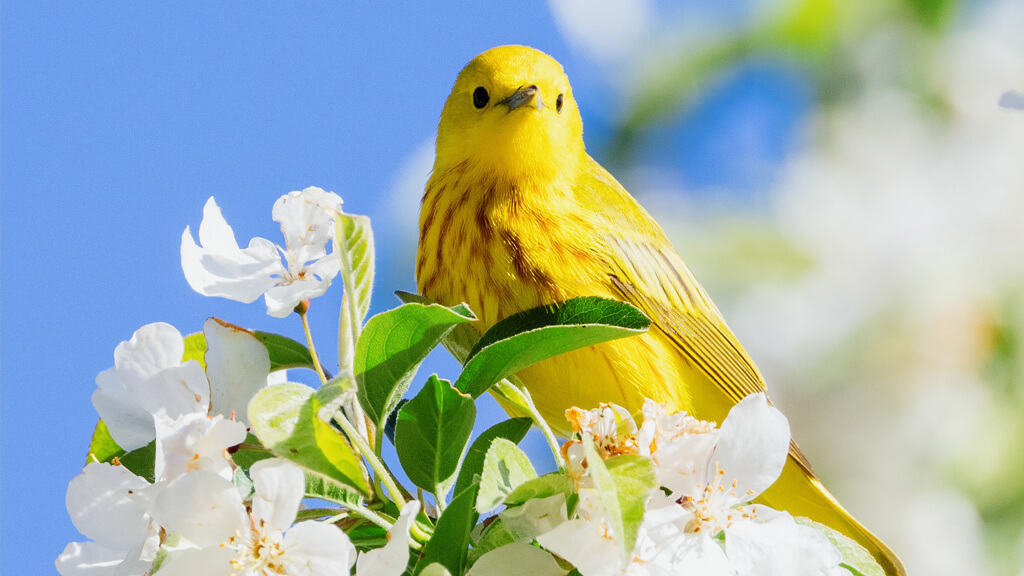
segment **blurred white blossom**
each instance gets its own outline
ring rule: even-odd
[[[334,236],[333,218],[341,210],[342,200],[335,194],[316,187],[309,187],[301,191],[294,191],[279,198],[273,206],[273,219],[280,224],[286,246],[282,248],[263,238],[253,238],[246,249],[239,248],[232,230],[223,217],[213,197],[207,201],[199,231],[199,245],[195,241],[188,226],[183,233],[181,244],[181,265],[187,280],[194,290],[206,296],[218,296],[249,304],[263,294],[269,315],[280,318],[289,315],[300,302],[324,294],[341,266],[336,253],[324,247]]]

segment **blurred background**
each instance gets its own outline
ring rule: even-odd
[[[379,258],[374,312],[394,306],[393,289],[412,290],[419,199],[430,168],[437,117],[458,70],[474,55],[496,44],[525,43],[546,51],[564,64],[583,113],[587,148],[657,217],[766,375],[770,394],[791,420],[794,433],[825,482],[847,507],[901,555],[911,574],[1024,574],[1024,155],[1024,4],[1014,0],[752,0],[735,2],[554,0],[501,6],[488,3],[393,7],[306,3],[298,7],[275,4],[4,2],[1,7],[2,212],[2,402],[0,406],[0,571],[11,574],[46,572],[67,541],[80,539],[63,510],[63,490],[81,466],[95,417],[89,401],[96,373],[112,364],[112,349],[144,323],[161,320],[193,333],[207,316],[302,338],[298,319],[272,320],[261,307],[203,298],[190,291],[179,269],[178,242],[185,225],[198,226],[204,200],[214,194],[241,242],[255,235],[281,241],[269,211],[278,195],[313,184],[340,193],[348,211],[373,217]],[[339,288],[314,302],[310,319],[325,362],[333,362]],[[455,362],[438,352],[420,372],[455,376]],[[543,442],[532,436],[526,444],[538,462],[551,466]],[[478,430],[502,417],[489,400],[479,415]]]

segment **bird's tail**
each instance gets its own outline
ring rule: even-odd
[[[788,511],[792,515],[805,517],[830,527],[854,540],[870,552],[888,576],[905,576],[906,572],[896,554],[891,550],[878,538],[851,516],[814,475],[798,463],[791,454],[787,461],[779,479],[758,500],[774,508]]]

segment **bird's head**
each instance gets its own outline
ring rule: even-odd
[[[486,51],[474,58],[460,73],[443,109],[438,130],[435,172],[468,161],[474,168],[493,172],[497,176],[511,179],[528,178],[550,178],[565,170],[574,170],[584,151],[581,119],[568,79],[559,63],[543,52],[524,46],[500,46]]]

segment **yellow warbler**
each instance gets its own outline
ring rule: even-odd
[[[447,305],[466,302],[479,317],[476,328],[482,331],[515,312],[580,296],[600,296],[632,303],[652,318],[652,328],[645,334],[585,348],[544,361],[519,373],[542,414],[562,433],[569,432],[563,411],[573,406],[591,408],[602,402],[615,402],[636,413],[646,397],[702,418],[721,422],[731,406],[748,394],[764,391],[762,375],[721,318],[720,313],[673,248],[658,224],[601,165],[585,152],[579,110],[566,76],[558,62],[538,50],[521,46],[500,46],[480,54],[461,71],[443,110],[438,129],[435,164],[423,198],[416,276],[422,294]],[[761,497],[764,503],[826,524],[863,544],[891,575],[905,573],[896,555],[845,511],[814,475],[809,464],[794,442],[780,480]]]

